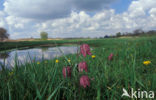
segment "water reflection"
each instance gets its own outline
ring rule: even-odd
[[[5,59],[9,57],[10,52],[1,52],[0,55],[0,59]]]
[[[52,59],[56,57],[62,56],[63,54],[67,55],[68,54],[73,54],[77,53],[78,47],[76,46],[61,46],[59,47],[53,47],[35,48],[31,49],[21,50],[12,51],[8,53],[1,54],[0,61],[0,63],[4,64],[4,58],[5,60],[5,65],[9,68],[13,67],[15,64],[15,60],[16,58],[19,62],[20,63],[25,64],[23,63],[29,62],[33,60],[37,61],[41,61],[42,59],[43,58],[49,60],[47,59]]]
[[[48,51],[49,47],[41,47],[42,52],[44,52]]]

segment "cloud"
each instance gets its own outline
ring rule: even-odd
[[[151,8],[153,9],[150,9],[149,13],[152,18],[156,19],[156,8]]]
[[[147,10],[151,9],[151,8],[155,7],[156,1],[156,0],[134,0],[136,1],[132,1],[131,5],[130,5],[128,10],[131,10],[132,11],[138,8],[141,8],[146,11]]]
[[[5,12],[6,12],[10,15],[15,16],[28,18],[37,19],[35,18],[40,19],[48,19],[61,18],[69,15],[70,13],[71,8],[70,3],[72,1],[68,0],[60,0],[62,1],[58,0],[6,0],[4,4],[5,9],[4,7]]]
[[[6,0],[4,4],[5,9],[4,7],[5,12],[6,12],[10,15],[15,16],[27,18],[38,19],[44,19],[42,20],[49,19],[53,19],[66,17],[70,15],[71,11],[75,10],[78,11],[82,10],[87,11],[93,11],[98,10],[102,8],[107,6],[115,0]]]
[[[5,17],[5,13],[2,11],[0,11],[0,27],[6,27]]]
[[[115,15],[115,11],[112,9],[108,10],[104,10],[100,12],[95,14],[94,16],[90,16],[90,15],[83,11],[79,12],[80,13],[74,12],[72,12],[70,16],[66,18],[53,20],[50,20],[37,25],[38,32],[45,30],[50,33],[50,37],[90,37],[103,36],[108,34],[113,34],[117,31],[121,31],[124,29],[128,29],[132,27],[130,27],[132,23],[133,22],[130,22],[128,18],[127,19],[127,23],[125,19],[129,16],[128,15],[128,13],[123,20],[123,15]]]
[[[21,29],[28,28],[24,26],[27,26],[29,24],[31,27],[30,23],[33,24],[31,23],[32,21],[35,22],[35,20],[28,19],[14,16],[8,16],[5,18],[8,25],[11,26],[16,29]]]
[[[100,10],[104,8],[108,8],[112,2],[113,4],[113,2],[117,0],[73,0],[74,6],[76,9],[86,11],[95,11]]]
[[[136,27],[134,28],[143,28],[145,30],[155,29],[154,26],[155,28],[156,24],[154,23],[156,19],[155,19],[156,17],[154,11],[155,13],[155,10],[156,0],[135,0],[137,1],[132,1],[132,2],[129,7],[127,12],[130,16],[130,19],[134,20],[132,21],[136,23]]]
[[[132,2],[128,9],[129,13],[131,17],[138,17],[145,16],[148,11],[152,8],[154,8],[156,4],[156,0],[138,0],[136,1],[132,1]]]
[[[113,35],[118,32],[120,31],[121,32],[132,31],[138,28],[142,28],[144,30],[156,29],[156,7],[153,5],[156,5],[156,1],[154,0],[138,0],[132,1],[128,8],[128,10],[122,13],[118,14],[116,13],[114,9],[109,8],[105,9],[105,7],[109,6],[110,3],[114,1],[114,0],[109,1],[107,0],[95,0],[98,1],[92,0],[79,0],[80,2],[76,0],[63,0],[61,4],[59,1],[53,0],[36,0],[32,1],[28,0],[23,1],[19,0],[6,0],[5,4],[4,2],[5,7],[4,11],[0,11],[0,27],[2,26],[6,27],[9,31],[11,38],[22,38],[39,37],[41,31],[45,31],[49,33],[49,37],[51,38],[55,38],[59,37],[63,38],[70,37],[98,37],[108,35]],[[95,14],[91,15],[87,12],[95,12],[93,13]],[[55,4],[57,5],[55,6],[51,6]],[[66,7],[67,5],[67,8],[63,8]]]

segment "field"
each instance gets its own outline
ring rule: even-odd
[[[59,45],[65,43],[84,44],[88,44],[91,48],[91,52],[95,59],[90,54],[85,57],[79,54],[69,55],[54,59],[50,60],[44,60],[44,58],[42,62],[34,62],[34,59],[32,57],[32,62],[29,64],[27,63],[18,67],[18,61],[12,70],[5,69],[5,65],[0,72],[0,99],[3,100],[11,99],[16,100],[22,100],[20,99],[27,100],[39,100],[37,99],[43,100],[47,99],[48,100],[127,100],[131,98],[127,97],[123,97],[121,96],[123,92],[123,88],[130,92],[132,88],[136,91],[148,91],[147,97],[150,98],[149,91],[156,91],[156,36],[153,37],[128,38],[121,38],[85,40],[69,40],[49,41],[39,42],[41,43],[35,42],[31,42],[31,45],[28,45],[28,42],[21,42],[27,46],[31,46],[41,44],[50,44],[55,43],[55,45]],[[83,75],[87,75],[90,79],[90,86],[83,88],[80,84],[80,77]],[[82,71],[84,72],[78,72],[77,65],[83,61],[87,62],[88,68],[88,72]],[[71,77],[64,78],[62,74],[62,70],[64,66],[71,66]],[[23,44],[17,43],[8,43],[4,48],[0,48],[1,50],[5,50],[9,48],[15,48],[14,44],[18,44],[18,47]],[[112,52],[114,56],[112,60],[108,60],[108,57]],[[147,64],[143,64],[144,61],[149,61],[152,63]],[[143,98],[146,100],[146,93]]]

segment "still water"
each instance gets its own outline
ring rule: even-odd
[[[1,65],[1,64],[5,64],[6,67],[9,68],[13,67],[15,64],[15,58],[22,64],[26,63],[27,61],[27,63],[35,59],[35,61],[41,61],[43,58],[47,60],[62,56],[63,54],[66,55],[70,54],[74,54],[78,52],[78,47],[76,46],[61,46],[57,47],[45,47],[35,48],[29,49],[19,50],[15,50],[7,52],[0,53],[0,67]],[[1,70],[1,66],[0,68]]]

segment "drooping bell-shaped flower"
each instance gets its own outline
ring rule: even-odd
[[[78,65],[78,68],[79,72],[83,72],[83,70],[86,72],[88,72],[88,67],[86,62],[84,60],[82,63],[81,61]]]
[[[64,67],[62,71],[64,78],[69,77],[71,77],[71,67],[67,66],[68,67]]]
[[[86,88],[88,86],[89,88],[90,84],[90,80],[88,76],[86,75],[84,75],[80,77],[80,86],[83,86],[81,87]]]
[[[108,57],[108,60],[112,60],[114,55],[113,54],[112,52]]]
[[[87,55],[91,55],[90,48],[88,44],[82,44],[80,47],[80,52],[85,58],[86,56]]]

